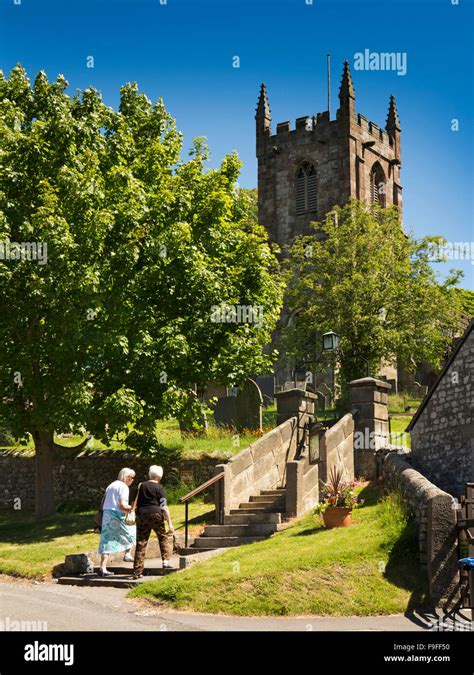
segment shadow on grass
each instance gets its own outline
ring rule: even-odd
[[[94,530],[94,524],[93,519],[95,511],[91,511],[68,513],[58,513],[51,517],[40,521],[36,520],[33,512],[17,511],[10,509],[0,509],[0,542],[11,544],[32,544],[51,541],[58,538],[76,535],[92,534]],[[215,510],[201,514],[189,519],[189,527],[197,526],[207,523],[215,523]],[[184,523],[178,530],[184,530]]]
[[[202,514],[189,519],[189,526],[199,525],[204,524],[214,524],[215,522],[216,514],[215,509],[211,511],[205,512]],[[183,521],[183,526],[179,529],[184,529],[184,518]]]
[[[323,525],[315,524],[315,526],[314,527],[310,527],[299,532],[295,532],[295,533],[290,535],[290,536],[295,537],[302,537],[315,535],[320,533],[327,532],[327,530]]]
[[[80,534],[92,533],[94,528],[93,518],[94,512],[67,514],[57,514],[49,518],[39,521],[35,520],[33,512],[21,512],[10,509],[0,511],[0,541],[4,543],[23,544],[32,544],[51,541],[59,537],[70,536]]]
[[[371,482],[362,489],[358,494],[359,501],[363,502],[360,508],[374,506],[380,501],[383,496],[383,492],[381,488],[378,484]]]
[[[384,574],[385,578],[393,584],[410,592],[411,594],[405,614],[412,614],[417,609],[430,607],[426,580],[424,580],[420,568],[418,549],[418,533],[417,526],[414,520],[409,520],[398,539],[391,550]]]

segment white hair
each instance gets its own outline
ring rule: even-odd
[[[125,468],[121,469],[118,475],[118,480],[125,482],[128,477],[135,477],[135,471],[132,469],[128,468]]]
[[[149,478],[152,479],[157,479],[155,478],[161,479],[163,475],[163,468],[157,465],[153,465],[149,467]]]

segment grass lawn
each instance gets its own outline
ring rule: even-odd
[[[419,573],[415,529],[404,513],[396,498],[382,499],[376,487],[368,486],[361,492],[365,505],[354,512],[352,528],[326,530],[315,516],[309,515],[265,541],[231,550],[182,572],[142,585],[132,591],[129,596],[147,598],[177,609],[238,615],[378,615],[404,612],[408,608],[422,605],[424,590]]]
[[[389,398],[388,405],[389,413],[402,413],[407,411],[414,412],[419,406],[422,400],[421,398],[416,398],[411,396],[407,393],[402,392],[397,394],[389,394]]]
[[[206,435],[182,438],[178,421],[174,419],[158,421],[156,425],[156,434],[159,441],[167,448],[181,448],[183,459],[197,459],[204,456],[213,457],[220,459],[227,459],[241,450],[247,447],[258,438],[258,435],[253,435],[249,433],[239,435],[230,430],[216,427],[211,421]],[[85,452],[108,449],[119,451],[126,449],[124,443],[118,440],[114,440],[107,446],[97,439],[92,439]],[[84,436],[72,436],[66,437],[62,436],[56,438],[57,442],[66,447],[75,446],[83,440]],[[34,454],[34,446],[31,437],[26,444],[4,449],[20,451],[26,454]],[[273,427],[269,418],[267,431]]]
[[[39,523],[35,521],[31,513],[2,509],[0,513],[0,573],[31,578],[42,578],[50,575],[54,566],[63,562],[66,554],[94,552],[98,549],[99,535],[94,533],[92,521],[94,511],[87,511],[79,513],[62,513]],[[214,523],[214,505],[196,501],[190,501],[190,532],[200,530],[205,522]],[[184,505],[171,503],[170,508],[174,526],[178,530],[184,530]]]
[[[410,434],[405,431],[408,425],[412,419],[412,416],[404,416],[400,417],[391,417],[390,422],[391,427],[390,442],[394,445],[404,446],[410,448],[411,444]]]

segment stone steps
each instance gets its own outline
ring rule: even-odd
[[[269,503],[285,506],[285,498],[277,495],[260,495],[256,496],[252,496],[248,499],[250,503]]]
[[[224,537],[200,537],[195,540],[194,547],[199,548],[202,546],[212,546],[215,548],[223,548],[234,547],[258,542],[266,539],[269,537],[261,535],[263,536],[250,536],[246,537],[242,536],[238,537],[237,536],[231,537],[232,536]]]
[[[285,511],[285,489],[262,491],[260,495],[250,496],[249,501],[241,504],[238,509],[232,509],[229,515],[224,515],[224,525],[207,525],[203,533],[195,539],[193,544],[179,550],[180,556],[173,556],[172,563],[173,567],[163,569],[159,558],[146,559],[145,563],[144,576],[139,579],[133,579],[133,564],[120,561],[115,565],[111,562],[108,568],[115,575],[104,578],[98,576],[98,568],[94,567],[94,573],[81,574],[76,576],[69,574],[58,579],[58,584],[67,585],[125,588],[132,588],[142,583],[161,578],[166,575],[174,573],[198,561],[219,553],[221,549],[245,545],[263,541],[282,528],[282,522]]]
[[[244,503],[239,503],[239,509],[249,510],[256,509],[266,509],[277,510],[278,512],[282,512],[283,506],[277,502],[273,501],[266,501],[260,500],[262,501],[252,501]]]
[[[269,536],[275,532],[280,526],[280,525],[273,523],[266,523],[262,524],[256,523],[246,523],[244,524],[235,524],[211,525],[206,527],[200,538],[231,537],[267,536]]]
[[[139,579],[133,579],[133,564],[119,561],[114,565],[113,563],[107,566],[108,571],[113,572],[113,576],[103,578],[98,575],[99,567],[95,566],[93,573],[77,574],[65,574],[57,579],[57,583],[61,585],[89,586],[102,587],[131,588],[141,583],[151,581],[176,572],[188,566],[187,558],[173,556],[171,560],[172,568],[163,568],[161,559],[146,559],[143,574],[144,576]],[[202,556],[195,556],[198,558]]]
[[[286,491],[281,489],[262,491],[260,495],[250,496],[249,501],[240,504],[238,509],[232,509],[229,515],[224,515],[224,525],[208,525],[200,536],[194,541],[193,548],[199,548],[212,545],[219,548],[225,548],[239,546],[264,540],[282,528],[282,515],[285,511],[285,501]]]
[[[147,575],[139,579],[135,579],[129,574],[119,574],[109,577],[102,578],[94,574],[83,574],[85,575],[66,577],[60,577],[57,581],[58,584],[63,585],[86,586],[117,588],[133,588],[142,583],[152,581],[163,577],[159,576],[151,575]]]
[[[244,514],[239,509],[236,513],[232,513],[229,515],[224,516],[224,524],[227,525],[260,524],[280,524],[282,521],[282,516],[280,512],[275,512],[259,511],[254,513],[247,510]]]
[[[144,576],[163,576],[176,571],[180,568],[174,566],[171,568],[164,568],[160,565],[152,566],[145,567],[143,572]],[[118,566],[108,565],[107,570],[117,575],[133,575],[133,567],[130,563],[129,567],[124,564],[123,566]],[[99,567],[94,567],[94,574],[98,575]]]
[[[261,503],[250,503],[245,508],[231,509],[230,511],[230,515],[240,515],[244,514],[246,515],[269,514],[281,514],[282,510],[277,507],[270,507],[262,506]]]

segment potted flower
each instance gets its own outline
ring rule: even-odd
[[[316,507],[315,512],[322,515],[323,521],[326,528],[330,529],[336,527],[346,527],[351,525],[351,518],[353,509],[361,505],[355,492],[355,481],[346,482],[342,480],[343,476],[343,468],[339,468],[333,467],[330,473],[328,482],[323,486],[322,493],[322,500]]]

